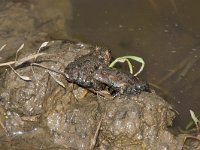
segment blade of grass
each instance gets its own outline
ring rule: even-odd
[[[48,45],[49,41],[45,41],[47,42],[43,42],[39,48],[37,52],[38,53],[40,53],[40,50]]]
[[[31,78],[27,76],[20,75],[10,64],[9,66],[14,72],[18,77],[25,81],[31,81]]]
[[[117,62],[123,62],[129,59],[131,59],[135,61],[140,62],[142,64],[138,72],[137,72],[133,75],[136,76],[140,73],[141,73],[144,68],[145,64],[144,60],[142,58],[135,56],[122,56],[124,57],[120,57],[114,60],[109,66],[109,67],[113,67]],[[129,63],[130,61],[128,63],[130,69],[130,65],[132,69],[133,68],[132,64]]]
[[[18,58],[18,53],[19,53],[22,48],[23,50],[24,44],[24,42],[18,49],[16,52],[15,59],[16,62]]]
[[[7,44],[5,44],[0,48],[0,52],[5,48]]]
[[[198,119],[195,114],[191,109],[190,112],[191,117],[195,123],[196,126],[198,126]]]

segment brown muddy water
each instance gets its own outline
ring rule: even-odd
[[[199,92],[200,86],[200,63],[199,59],[200,55],[200,22],[199,18],[200,10],[200,3],[198,0],[186,1],[182,0],[178,1],[172,0],[164,0],[160,1],[152,0],[142,0],[138,1],[134,0],[126,0],[122,1],[118,0],[100,0],[85,0],[83,1],[75,0],[72,2],[73,10],[73,17],[71,25],[71,35],[76,38],[87,42],[105,46],[111,49],[114,56],[117,57],[127,55],[136,55],[144,58],[146,64],[144,73],[149,82],[160,87],[162,90],[156,90],[170,103],[174,105],[179,114],[174,123],[184,127],[190,119],[189,109],[193,109],[199,115],[200,101],[200,96]]]
[[[190,109],[194,111],[197,116],[199,115],[200,101],[200,96],[199,92],[200,86],[200,22],[199,18],[200,10],[200,2],[197,0],[188,1],[182,0],[177,1],[173,0],[164,0],[160,1],[152,0],[142,0],[138,1],[130,0],[103,0],[99,1],[95,0],[72,0],[74,1],[64,0],[56,1],[52,0],[34,1],[12,0],[8,1],[4,0],[0,0],[0,64],[15,59],[17,49],[22,43],[26,43],[24,49],[19,52],[19,57],[31,53],[35,52],[35,47],[39,47],[43,41],[58,40],[71,40],[80,41],[109,48],[112,52],[112,56],[117,57],[127,55],[135,55],[141,57],[145,60],[145,69],[142,73],[142,78],[147,79],[155,91],[168,102],[174,106],[178,113],[173,123],[175,127],[185,127],[191,119],[189,112]],[[0,137],[0,141],[8,144],[0,145],[0,148],[7,149],[11,148],[15,149],[18,144],[20,149],[25,146],[19,144],[23,140],[27,147],[32,145],[28,143],[36,143],[32,149],[38,149],[38,143],[41,149],[48,149],[48,145],[54,149],[53,143],[64,145],[64,149],[68,148],[66,142],[71,142],[76,145],[82,146],[76,143],[81,136],[72,137],[74,130],[74,125],[71,119],[66,119],[66,114],[73,117],[75,115],[80,122],[76,124],[81,131],[85,131],[85,126],[95,131],[95,128],[102,110],[97,107],[97,101],[91,102],[92,108],[86,101],[82,101],[77,105],[76,101],[71,106],[72,87],[66,83],[69,88],[67,99],[61,86],[56,90],[56,85],[54,81],[47,78],[41,70],[35,71],[36,74],[41,72],[41,81],[48,87],[46,91],[38,84],[29,84],[20,80],[16,80],[13,72],[7,74],[5,82],[0,69],[1,79],[0,77],[1,93],[0,102],[3,107],[0,107],[0,115],[8,118],[0,118],[1,135],[12,133],[12,138],[4,139],[5,137]],[[143,107],[148,110],[145,114],[151,114],[143,119],[148,122],[154,120],[156,115],[160,115],[160,120],[164,119],[170,119],[170,123],[166,120],[162,123],[155,119],[159,129],[167,128],[171,123],[173,116],[167,113],[157,113],[161,110],[160,97],[156,107],[150,104],[154,101],[148,101],[150,97],[147,93],[146,101],[141,100],[143,105],[139,103],[134,99],[130,99],[131,106],[130,111],[134,108],[133,112],[142,113],[139,106],[153,106],[151,107]],[[49,49],[54,55],[57,49],[62,51],[54,58],[67,64],[77,55],[83,55],[80,53],[86,53],[87,45],[81,44],[66,43],[58,41]],[[125,101],[119,99],[116,103],[120,105],[119,110],[116,106],[116,114],[125,109],[120,106],[130,105]],[[106,106],[115,110],[115,106],[109,101],[105,101],[98,100],[102,107]],[[170,136],[161,133],[161,139],[165,142],[174,138],[170,132]],[[22,73],[30,73],[29,67],[16,70]],[[138,123],[144,123],[140,115],[136,116]],[[108,136],[108,144],[110,138],[106,132],[99,138],[103,139]],[[145,134],[156,133],[146,128]],[[91,139],[92,133],[81,135]],[[122,69],[127,70],[127,66],[123,64],[119,64]],[[69,49],[84,50],[79,52],[75,51],[73,53]],[[114,129],[112,124],[108,125],[114,131],[118,132],[118,130]],[[45,96],[46,92],[51,95],[46,100]],[[82,144],[89,144],[87,138]],[[49,139],[45,144],[41,139]],[[4,44],[8,45],[2,50],[1,48]],[[40,96],[33,99],[28,96]],[[89,95],[92,101],[95,95]],[[46,131],[46,125],[52,132]],[[153,135],[156,144],[157,135]],[[42,104],[41,97],[44,98],[44,105]],[[126,123],[133,122],[128,118]],[[34,91],[36,85],[39,91]],[[52,133],[55,136],[52,143]],[[57,69],[64,67],[58,65]],[[65,79],[61,78],[64,82],[68,82]],[[52,59],[55,56],[48,56]],[[136,70],[139,64],[136,63]],[[90,122],[86,123],[85,118]],[[71,125],[69,130],[68,122]],[[178,145],[176,142],[171,145]],[[68,49],[68,54],[64,49]],[[50,84],[45,84],[48,80]],[[166,140],[165,137],[171,137]],[[162,99],[162,103],[166,103]],[[94,110],[94,114],[90,112]],[[6,125],[4,129],[4,121]]]
[[[16,48],[22,43],[26,41],[30,41],[37,43],[51,39],[73,39],[110,48],[114,57],[129,55],[135,55],[144,58],[146,65],[143,74],[153,86],[156,91],[170,103],[173,105],[179,114],[175,121],[175,125],[183,127],[191,120],[189,110],[192,109],[198,116],[200,105],[200,96],[199,92],[200,86],[200,63],[199,59],[200,55],[200,22],[199,18],[200,10],[200,3],[198,0],[186,1],[164,0],[160,1],[152,0],[142,0],[138,1],[132,0],[107,0],[83,0],[85,1],[75,0],[71,1],[67,0],[62,0],[55,2],[51,0],[35,1],[11,1],[13,6],[16,3],[29,3],[24,5],[18,10],[13,9],[7,14],[2,13],[12,5],[3,0],[1,1],[4,5],[0,6],[1,18],[6,16],[10,17],[10,22],[3,21],[0,27],[0,31],[1,39],[11,36],[16,38],[8,41],[1,40],[0,47],[6,42],[9,48],[13,43],[15,46],[14,52],[9,52],[9,56],[3,51],[0,60],[2,62],[8,59],[16,52]],[[21,24],[16,24],[15,19],[20,13],[25,15],[21,17]],[[7,27],[7,31],[3,30]]]

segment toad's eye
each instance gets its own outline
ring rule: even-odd
[[[139,84],[138,82],[135,86],[137,91],[138,90],[145,91],[149,91],[149,86],[147,82],[141,82]]]
[[[143,86],[140,84],[136,84],[135,87],[135,91],[143,91]]]

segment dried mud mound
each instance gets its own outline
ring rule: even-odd
[[[85,150],[92,149],[124,149],[128,150],[137,149],[166,149],[181,149],[183,142],[183,137],[177,138],[168,131],[168,127],[172,125],[172,121],[175,115],[170,105],[154,93],[143,92],[139,95],[123,95],[113,98],[108,98],[97,95],[93,93],[88,93],[82,88],[67,82],[63,75],[37,66],[31,65],[33,62],[57,71],[64,72],[65,67],[76,58],[93,51],[96,47],[82,43],[78,43],[55,41],[57,42],[51,42],[44,48],[40,51],[45,54],[33,59],[27,61],[15,68],[18,74],[29,77],[32,81],[24,81],[11,70],[7,70],[1,75],[0,104],[0,119],[1,127],[0,132],[1,144],[0,149],[75,149]],[[19,56],[23,58],[27,56]]]

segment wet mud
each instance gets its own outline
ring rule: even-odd
[[[0,12],[1,10],[0,19],[1,24],[0,27],[0,47],[6,44],[6,47],[1,51],[0,56],[0,63],[10,60],[15,56],[16,51],[22,43],[26,43],[25,45],[26,49],[25,49],[19,53],[27,53],[27,49],[30,53],[33,52],[35,47],[39,47],[42,42],[52,39],[70,39],[70,36],[68,35],[69,25],[69,21],[71,18],[71,4],[69,1],[61,0],[60,4],[52,0],[48,2],[52,4],[52,6],[48,5],[52,9],[44,9],[47,5],[46,1],[41,1],[37,0],[33,1],[13,0],[7,1],[1,0]],[[59,4],[61,7],[57,8]]]
[[[169,104],[154,92],[149,93],[142,91],[139,95],[123,94],[110,98],[90,92],[85,89],[67,81],[63,73],[67,65],[80,57],[88,54],[95,50],[96,46],[80,43],[57,41],[51,41],[40,52],[45,54],[36,58],[25,61],[19,65],[13,66],[16,72],[8,68],[0,68],[4,71],[1,75],[0,104],[0,121],[1,125],[0,132],[1,144],[0,149],[60,149],[81,149],[85,150],[92,149],[127,149],[181,149],[183,145],[184,135],[175,136],[169,131],[168,127],[172,126],[172,122],[175,117],[175,112]],[[29,77],[27,82],[18,75]],[[21,55],[19,59],[26,57],[27,55]],[[51,70],[56,70],[59,74]]]
[[[37,149],[46,150],[84,150],[93,149],[100,150],[115,149],[123,149],[127,150],[131,149],[166,149],[182,149],[186,134],[175,135],[170,132],[170,128],[176,115],[174,109],[163,99],[157,95],[154,91],[150,92],[140,91],[139,94],[129,94],[123,89],[120,95],[107,97],[101,94],[89,91],[85,88],[78,86],[75,78],[69,83],[66,77],[65,71],[67,66],[81,57],[89,54],[94,51],[97,47],[88,44],[65,41],[52,41],[45,47],[40,50],[40,55],[38,55],[38,49],[42,42],[54,39],[64,39],[69,38],[67,33],[69,20],[71,15],[70,4],[61,6],[67,15],[66,20],[62,10],[57,13],[50,13],[50,17],[48,10],[43,11],[43,6],[39,7],[42,2],[36,1],[29,3],[29,1],[14,0],[8,1],[2,0],[0,8],[1,12],[0,19],[1,23],[0,30],[0,46],[7,44],[5,48],[0,51],[0,64],[15,60],[15,56],[20,61],[11,64],[12,70],[8,65],[0,66],[0,150],[39,150]],[[108,80],[101,71],[94,77],[102,82],[109,86],[114,82],[113,89],[119,92],[117,80]],[[199,142],[193,140],[186,143],[185,149],[199,149]],[[16,56],[16,52],[22,43],[26,43],[24,47]],[[103,81],[99,79],[104,75]]]

